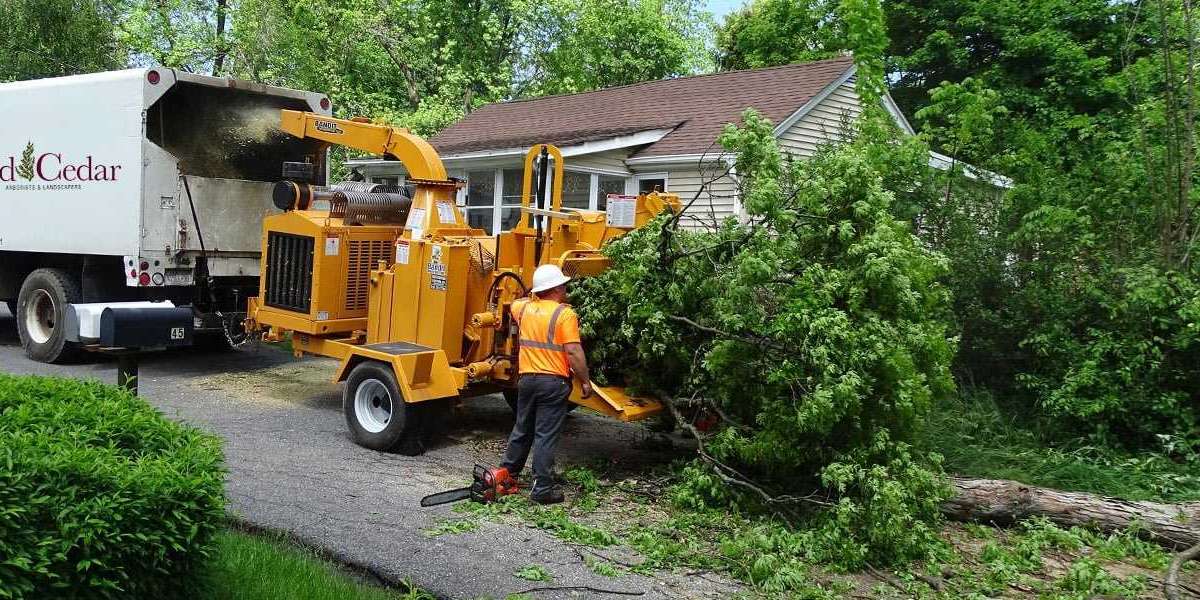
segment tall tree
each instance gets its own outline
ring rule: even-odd
[[[93,0],[0,0],[0,81],[8,81],[84,73],[119,68],[124,62],[124,56],[112,27],[113,14],[107,6]]]
[[[767,67],[830,57],[846,47],[842,23],[837,17],[838,0],[755,0],[727,17],[716,31],[717,60],[721,69],[728,70]]]
[[[156,64],[192,72],[210,74],[222,74],[229,49],[227,31],[230,9],[228,0],[112,0],[114,7],[121,13],[116,25],[120,38],[130,51],[130,60],[135,64]]]
[[[234,10],[230,69],[253,79],[328,91],[339,103],[343,111],[386,118],[430,134],[480,104],[512,97],[589,89],[687,73],[700,68],[706,22],[695,0],[541,0],[327,0],[299,5],[281,0],[240,0]]]

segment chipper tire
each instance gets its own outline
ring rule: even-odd
[[[411,456],[422,454],[425,450],[422,411],[419,406],[405,402],[397,384],[393,369],[384,363],[373,361],[366,361],[354,367],[347,379],[343,395],[343,412],[353,440],[358,445],[374,450],[387,452],[392,451]]]
[[[42,268],[34,271],[26,278],[20,291],[14,314],[22,347],[29,358],[44,363],[55,363],[67,361],[78,353],[77,345],[67,341],[65,327],[68,304],[79,302],[82,296],[79,283],[64,270],[51,268]]]

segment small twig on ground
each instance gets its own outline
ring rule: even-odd
[[[944,585],[944,581],[938,578],[926,575],[918,571],[914,570],[910,573],[915,577],[928,585],[935,591],[941,591]]]
[[[628,596],[638,596],[645,595],[646,591],[637,591],[635,592],[597,588],[589,586],[545,586],[530,588],[517,593],[520,594],[527,594],[545,591],[588,591],[599,593]]]
[[[903,593],[907,593],[907,589],[902,583],[892,576],[879,570],[869,563],[866,563],[867,570],[875,577],[883,581]]]
[[[584,554],[585,552],[593,557],[629,568],[636,568],[638,564],[620,560],[614,558],[597,552],[586,546],[579,544],[567,543],[582,560],[586,561]]]
[[[1200,556],[1200,543],[1176,554],[1171,563],[1168,569],[1167,576],[1164,583],[1164,593],[1167,600],[1178,600],[1180,591],[1180,587],[1178,582],[1179,572],[1183,564]]]

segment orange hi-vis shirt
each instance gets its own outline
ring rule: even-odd
[[[547,374],[570,378],[570,370],[565,344],[580,342],[578,314],[568,305],[549,300],[532,298],[522,298],[513,302],[511,312],[519,327],[520,348],[519,355],[519,374]]]

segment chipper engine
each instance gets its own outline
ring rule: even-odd
[[[562,209],[563,157],[556,147],[545,144],[534,146],[526,155],[520,222],[511,230],[494,236],[468,226],[454,199],[462,183],[448,178],[438,154],[426,141],[402,129],[284,109],[280,125],[289,135],[386,155],[406,166],[411,193],[357,181],[318,187],[305,176],[305,165],[285,164],[285,172],[301,176],[275,185],[274,202],[285,212],[264,219],[260,296],[248,300],[247,330],[275,341],[290,333],[293,352],[329,356],[341,361],[333,380],[345,383],[343,410],[354,440],[364,447],[414,454],[422,452],[428,435],[448,418],[451,399],[501,392],[514,399],[517,374],[518,337],[508,309],[513,301],[525,295],[536,266],[554,263],[570,276],[596,275],[610,265],[600,250],[605,243],[643,225],[664,210],[679,210],[679,197],[658,193],[610,200],[606,212]],[[583,399],[577,384],[570,401],[625,422],[653,416],[664,408],[656,400],[630,396],[618,388],[593,386],[595,394]]]

